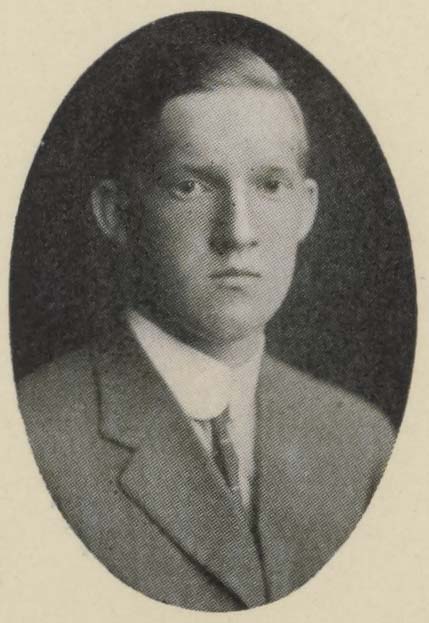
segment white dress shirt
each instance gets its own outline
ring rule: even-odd
[[[201,442],[208,452],[212,451],[211,427],[208,421],[219,415],[228,407],[230,416],[229,431],[239,462],[239,471],[240,491],[244,506],[248,506],[251,495],[251,487],[254,470],[255,396],[260,366],[265,340],[263,333],[255,338],[257,342],[256,355],[243,365],[232,368],[217,360],[185,344],[164,331],[134,310],[129,310],[127,315],[129,325],[134,335],[173,394],[196,432]]]

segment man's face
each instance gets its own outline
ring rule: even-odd
[[[222,88],[215,91],[189,94],[170,100],[163,109],[159,125],[160,157],[149,180],[137,174],[135,206],[142,210],[141,231],[136,232],[138,261],[145,265],[142,275],[150,273],[151,296],[158,302],[152,312],[162,325],[164,318],[173,318],[178,331],[196,339],[222,343],[243,338],[262,329],[279,307],[288,291],[293,275],[298,244],[307,232],[313,220],[317,202],[317,188],[312,180],[305,179],[296,159],[297,127],[284,93],[252,88]],[[141,288],[150,287],[143,278]]]

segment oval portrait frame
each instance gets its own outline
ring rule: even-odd
[[[314,228],[300,249],[297,270],[285,304],[270,324],[267,345],[273,357],[286,361],[316,384],[307,385],[289,376],[289,382],[298,382],[308,395],[323,391],[324,384],[335,387],[336,404],[344,402],[350,410],[366,412],[368,404],[390,416],[390,424],[398,431],[405,406],[414,355],[416,318],[414,274],[408,231],[395,184],[376,138],[349,95],[320,63],[287,36],[255,20],[230,13],[201,12],[171,15],[139,29],[112,47],[77,81],[56,113],[42,141],[24,189],[16,223],[11,273],[11,339],[21,408],[38,466],[59,509],[83,542],[116,577],[154,599],[191,609],[212,611],[251,607],[250,589],[228,584],[229,598],[201,597],[201,604],[194,595],[201,582],[190,572],[189,595],[185,586],[168,592],[161,570],[149,581],[134,578],[135,569],[119,570],[124,553],[108,554],[122,538],[123,515],[106,542],[110,527],[103,524],[103,535],[95,534],[91,516],[101,512],[88,501],[71,500],[63,482],[57,486],[53,462],[68,429],[64,427],[72,416],[64,413],[47,455],[41,443],[39,424],[42,398],[44,441],[54,414],[47,411],[47,404],[61,412],[63,401],[43,402],[47,382],[56,391],[72,381],[55,362],[65,361],[76,376],[84,365],[74,357],[103,330],[103,336],[116,332],[124,294],[113,288],[109,276],[114,273],[117,249],[100,236],[94,219],[87,207],[91,188],[112,164],[111,157],[99,159],[109,142],[124,140],[115,134],[115,93],[112,85],[123,67],[132,68],[135,50],[150,30],[153,42],[176,29],[204,30],[219,33],[235,29],[233,43],[250,44],[279,72],[284,58],[288,67],[283,69],[289,88],[302,106],[312,145],[311,174],[319,183],[321,205]],[[87,457],[76,428],[70,441],[76,446],[68,466],[78,470],[76,458],[84,457],[88,471],[96,467]],[[73,398],[73,409],[82,412],[89,407],[83,393],[95,393],[79,376],[80,390]],[[350,521],[341,540],[326,557],[325,564],[353,529],[360,516],[351,519],[346,508],[338,522]],[[99,489],[105,505],[113,494],[133,497],[133,481],[123,491]],[[123,468],[127,443],[123,443],[109,468]],[[182,542],[176,543],[177,552],[171,559],[180,569],[179,558],[192,556]],[[291,591],[272,586],[269,601],[275,601]],[[313,576],[318,569],[288,585],[294,590]],[[118,431],[110,432],[109,444],[121,445]],[[221,592],[213,566],[212,593]],[[157,509],[149,510],[150,523],[157,522]],[[391,447],[381,457],[383,469]],[[106,456],[95,451],[98,465]],[[349,402],[350,395],[357,396],[357,402]],[[134,508],[132,526],[138,519]],[[404,357],[397,361],[398,348]]]

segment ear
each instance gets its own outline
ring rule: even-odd
[[[99,227],[103,234],[111,240],[122,246],[126,243],[125,210],[128,205],[128,198],[125,192],[120,189],[118,183],[112,179],[105,179],[100,181],[91,193],[91,203],[94,216]]]
[[[314,223],[317,212],[319,200],[319,195],[318,186],[315,180],[308,178],[304,182],[304,191],[305,195],[301,212],[302,216],[300,226],[300,241],[304,240],[310,231]]]

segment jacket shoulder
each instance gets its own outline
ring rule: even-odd
[[[270,395],[278,405],[282,404],[299,418],[302,434],[322,444],[324,451],[329,453],[333,448],[338,449],[353,462],[359,462],[364,459],[375,463],[381,473],[390,455],[395,439],[395,432],[387,415],[363,398],[327,382],[317,379],[309,374],[277,360],[268,357]]]
[[[18,403],[24,422],[28,438],[40,471],[56,503],[61,509],[65,500],[72,502],[75,498],[71,490],[78,490],[94,470],[94,463],[97,457],[92,458],[98,438],[98,397],[93,375],[92,359],[89,348],[82,348],[40,367],[17,384]]]
[[[43,365],[25,377],[17,383],[17,393],[19,406],[26,423],[33,417],[37,417],[37,422],[39,427],[49,423],[53,420],[59,421],[62,413],[75,409],[85,398],[88,393],[93,392],[92,367],[89,348],[82,349],[69,353],[47,364]]]

